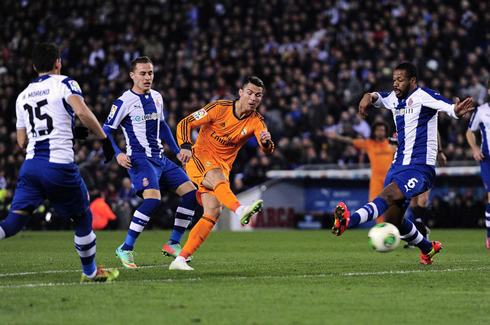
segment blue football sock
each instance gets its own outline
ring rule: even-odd
[[[192,190],[194,191],[189,192],[182,196],[182,200],[179,206],[176,211],[175,216],[173,231],[170,238],[168,244],[172,245],[179,244],[185,231],[191,222],[194,215],[195,210],[197,203],[196,194],[197,190]]]
[[[96,237],[93,231],[92,226],[92,214],[89,208],[84,215],[79,217],[73,218],[75,225],[75,238],[74,240],[76,249],[81,261],[83,272],[87,277],[92,278],[96,276],[96,266],[95,262],[96,244]]]
[[[490,238],[490,203],[488,203],[486,207],[485,218],[486,222],[487,234],[487,238]]]
[[[420,233],[416,228],[414,224],[410,220],[403,218],[402,224],[400,228],[399,227],[400,233],[400,238],[413,245],[418,247],[422,252],[424,254],[428,254],[432,249],[432,243],[423,236]]]
[[[9,237],[13,236],[23,229],[23,228],[29,219],[30,215],[28,216],[17,213],[10,211],[7,217],[4,221],[0,223],[0,227],[3,231],[4,237]]]
[[[145,199],[143,203],[135,212],[132,219],[125,242],[121,249],[124,250],[133,250],[135,242],[142,231],[147,224],[150,219],[151,215],[157,210],[160,204],[160,200],[156,199]]]
[[[367,222],[377,218],[383,214],[387,210],[388,206],[387,202],[383,198],[377,197],[372,202],[368,203],[350,215],[350,219],[348,227],[350,228],[359,224]]]

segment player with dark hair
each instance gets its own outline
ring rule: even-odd
[[[58,45],[48,43],[41,43],[34,46],[32,54],[33,65],[39,77],[18,96],[16,104],[17,128],[17,141],[20,146],[27,149],[26,159],[20,169],[18,183],[8,216],[0,225],[0,239],[17,234],[24,226],[32,213],[45,199],[49,200],[61,218],[71,218],[75,224],[75,246],[81,260],[83,272],[81,282],[112,281],[118,277],[119,271],[96,268],[95,262],[96,238],[92,226],[92,215],[86,186],[74,161],[73,138],[86,138],[89,131],[85,128],[74,129],[75,115],[102,140],[105,163],[110,161],[114,153],[111,143],[103,131],[96,118],[84,102],[81,89],[75,80],[60,74],[62,67]]]
[[[473,156],[475,160],[480,162],[481,174],[485,190],[487,194],[487,204],[485,213],[486,227],[487,229],[486,248],[490,250],[490,157],[490,148],[489,144],[490,138],[490,77],[487,83],[487,92],[489,96],[489,100],[485,103],[479,106],[474,113],[470,121],[469,127],[466,133],[467,140],[473,152]],[[481,146],[478,146],[476,142],[476,138],[474,133],[480,131],[481,135]]]
[[[441,243],[436,241],[430,242],[419,233],[413,223],[404,217],[405,212],[410,202],[411,198],[428,190],[432,187],[435,177],[435,166],[438,149],[437,128],[438,111],[442,111],[457,119],[473,109],[473,98],[468,98],[461,102],[458,97],[455,104],[432,89],[417,87],[417,69],[412,63],[406,62],[397,66],[393,73],[393,89],[390,93],[377,92],[365,94],[359,104],[359,112],[363,117],[367,117],[366,108],[372,104],[376,107],[383,107],[392,111],[398,137],[398,145],[394,160],[385,179],[385,187],[378,197],[351,214],[344,203],[339,203],[334,212],[335,220],[332,232],[337,236],[341,235],[346,229],[374,219],[383,214],[386,221],[393,224],[399,228],[402,239],[418,247],[421,251],[421,264],[432,264],[434,255],[440,251],[442,247]]]
[[[393,160],[393,151],[388,140],[388,125],[384,122],[374,122],[371,127],[371,139],[353,139],[349,137],[342,136],[336,133],[330,133],[326,135],[341,142],[353,145],[355,148],[363,150],[366,152],[369,158],[371,169],[371,176],[369,184],[369,201],[374,200],[379,193],[383,190],[385,178],[388,171]],[[383,217],[379,216],[376,220],[378,224],[383,221]]]
[[[133,80],[133,87],[122,94],[114,103],[103,129],[113,144],[118,164],[127,169],[138,196],[142,197],[144,201],[137,209],[134,214],[124,243],[116,249],[116,253],[125,268],[136,268],[133,255],[133,251],[136,240],[160,205],[161,201],[161,189],[172,191],[183,198],[176,212],[173,231],[170,239],[162,249],[163,254],[172,257],[177,257],[181,250],[180,241],[185,231],[192,220],[197,203],[196,198],[196,189],[183,170],[163,155],[163,146],[161,141],[162,137],[180,161],[183,161],[183,156],[173,137],[171,130],[165,121],[164,112],[164,103],[161,94],[151,88],[154,77],[153,63],[148,57],[144,56],[133,60],[130,67],[130,76]],[[126,138],[126,153],[122,152],[115,143],[111,135],[120,125]]]
[[[186,171],[192,181],[198,185],[198,200],[205,210],[202,217],[190,233],[187,241],[180,254],[170,265],[170,269],[181,270],[194,270],[185,262],[202,244],[206,240],[217,221],[224,205],[238,216],[242,225],[250,223],[250,218],[262,208],[263,201],[259,200],[248,206],[242,205],[230,189],[229,176],[234,161],[239,150],[250,137],[255,136],[263,152],[270,155],[275,147],[261,115],[257,110],[265,91],[265,86],[259,78],[253,76],[246,79],[239,91],[239,100],[219,100],[211,103],[183,119],[177,126],[177,138],[186,162]],[[191,143],[191,130],[202,126],[195,144]]]

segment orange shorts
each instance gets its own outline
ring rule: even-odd
[[[229,182],[230,167],[223,161],[217,157],[213,156],[210,152],[203,150],[198,151],[200,152],[194,152],[192,157],[190,161],[186,164],[186,172],[192,182],[198,185],[197,198],[198,202],[202,205],[201,198],[201,194],[204,193],[214,194],[214,191],[207,188],[202,185],[202,183],[207,172],[212,169],[220,169],[223,173]]]

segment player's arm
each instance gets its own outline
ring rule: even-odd
[[[473,152],[473,156],[475,160],[479,161],[483,161],[484,160],[484,156],[476,142],[476,138],[474,133],[469,127],[466,133],[466,138]]]
[[[191,133],[192,129],[196,128],[203,125],[211,122],[216,114],[218,101],[214,101],[203,108],[189,115],[183,119],[178,123],[176,132],[177,142],[181,150],[181,156],[183,160],[180,162],[187,163],[192,156],[192,146]]]
[[[342,136],[335,132],[327,132],[326,134],[328,138],[330,138],[338,141],[344,143],[353,145],[354,141],[352,138],[343,136]]]
[[[20,147],[24,149],[25,148],[27,147],[28,141],[27,133],[25,128],[21,129],[17,129],[17,141]]]
[[[265,124],[261,119],[259,127],[254,131],[254,134],[263,152],[267,154],[271,154],[274,150],[274,144],[271,138],[271,135],[266,126]]]
[[[83,124],[91,130],[101,139],[103,146],[103,151],[105,159],[105,163],[111,162],[110,161],[114,155],[114,150],[111,143],[109,139],[104,132],[101,127],[95,116],[85,103],[82,97],[77,95],[73,95],[68,98],[68,102],[73,109],[74,109],[75,113],[80,119]]]
[[[443,151],[442,146],[439,130],[437,133],[438,147],[438,149],[437,160],[440,166],[442,166],[442,167],[446,165],[447,159]]]
[[[381,97],[379,93],[375,92],[371,93],[366,93],[361,100],[358,107],[359,114],[364,118],[368,116],[367,112],[366,111],[368,107],[372,104],[376,107],[380,107],[381,106],[380,99]]]

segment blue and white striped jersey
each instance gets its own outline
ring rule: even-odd
[[[64,75],[43,75],[30,84],[18,97],[16,103],[16,114],[17,120],[16,125],[17,129],[26,129],[28,140],[27,152],[26,159],[44,159],[54,163],[74,163],[74,158],[73,142],[74,136],[74,121],[75,117],[73,108],[68,103],[68,98],[73,95],[77,95],[82,96],[82,92],[80,87],[76,81]]]
[[[164,120],[163,109],[163,98],[157,91],[151,90],[149,94],[143,95],[137,94],[130,89],[126,91],[114,102],[109,115],[104,125],[116,130],[120,124],[126,139],[126,154],[131,157],[144,157],[163,158],[163,146],[160,139],[160,122]]]
[[[482,138],[481,148],[482,154],[483,152],[484,157],[488,157],[490,154],[489,142],[490,138],[489,139],[490,133],[490,102],[481,105],[477,107],[471,118],[469,125],[469,129],[474,132],[480,130]]]
[[[398,146],[393,163],[396,165],[428,165],[435,166],[438,148],[437,130],[438,116],[438,111],[442,111],[455,118],[457,118],[454,111],[454,103],[445,98],[438,93],[431,89],[417,87],[405,100],[399,100],[393,91],[388,93],[378,92],[379,98],[373,105],[376,107],[383,107],[392,111],[398,137]]]

